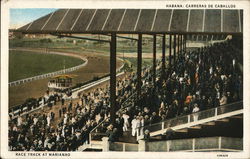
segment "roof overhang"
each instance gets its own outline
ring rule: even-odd
[[[121,34],[139,34],[137,33],[146,34],[242,34],[243,30],[243,10],[201,9],[125,9],[59,9],[54,12],[44,16],[14,31],[29,34],[104,34],[114,33]]]

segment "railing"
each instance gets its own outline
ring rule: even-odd
[[[72,89],[73,97],[74,99],[77,95],[79,91],[80,92],[86,89],[99,84],[103,82],[105,82],[109,80],[110,79],[109,75],[110,74],[106,75],[99,79],[95,81],[88,83],[90,82],[86,82],[86,84],[76,87]],[[117,73],[116,76],[117,77],[118,77],[124,74],[124,72],[122,72],[118,73],[120,70],[119,68],[117,71],[118,75]]]
[[[202,138],[182,139],[175,140],[161,141],[147,142],[145,147],[145,151],[152,151],[156,152],[163,151],[161,152],[180,151],[192,151],[190,152],[199,151],[242,151],[243,149],[243,139],[241,138],[221,137],[204,137],[206,138]]]
[[[154,132],[166,129],[169,127],[173,127],[181,125],[199,121],[209,118],[224,114],[238,110],[243,109],[243,101],[238,101],[240,102],[237,102],[214,108],[191,114],[178,117],[161,122],[153,124],[148,125],[141,128],[139,129],[149,130],[151,133]],[[143,134],[139,134],[141,135],[137,138],[139,139],[143,138]]]
[[[60,74],[67,73],[80,69],[82,67],[86,66],[88,62],[88,60],[87,59],[80,56],[76,56],[82,59],[84,61],[85,61],[83,64],[73,67],[66,69],[61,70],[49,73],[40,75],[27,78],[11,82],[9,84],[10,87],[29,82],[36,80],[38,80],[46,78],[55,76]]]
[[[122,103],[121,102],[121,106],[120,106],[122,109],[128,107],[128,102],[134,99],[135,97],[136,99],[137,92],[132,92],[130,96]]]
[[[89,144],[91,144],[91,141],[94,140],[101,140],[102,138],[102,137],[106,136],[106,133],[102,131],[100,132],[99,128],[102,126],[103,128],[104,123],[107,122],[109,122],[107,121],[111,119],[108,117],[102,121],[94,128],[90,131],[89,136]]]
[[[28,114],[41,108],[48,105],[49,103],[48,101],[43,102],[41,99],[38,103],[38,105],[29,105],[31,106],[26,105],[22,106],[24,105],[20,105],[21,108],[17,109],[14,110],[13,108],[12,111],[9,112],[9,116],[10,115],[13,117],[10,119],[16,119],[19,115],[22,116]],[[54,106],[56,102],[60,102],[58,101],[50,101],[50,103],[53,107],[53,104]]]
[[[100,126],[103,126],[104,122],[110,119],[108,118],[107,118],[104,120],[93,129],[92,130],[89,134],[89,143],[91,146],[91,141],[94,140],[99,140],[99,142],[102,138],[103,137],[107,136],[106,135],[106,133],[102,131],[99,131]],[[117,111],[119,111],[125,108],[129,107],[129,101],[133,100],[133,99],[137,98],[137,91],[135,91],[137,90],[133,91],[129,97],[123,102],[120,105],[120,109]],[[144,84],[142,87],[142,91],[145,87],[145,86]],[[157,70],[157,74],[159,71],[160,70]],[[143,79],[146,78],[148,77],[143,77]]]
[[[107,118],[102,121],[94,128],[90,131],[89,136],[89,142],[91,145],[91,141],[94,140],[101,140],[103,136],[104,138],[106,135],[106,133],[102,131],[100,131],[100,127],[103,127],[103,124],[109,120],[111,119],[109,117]],[[128,101],[129,101],[135,97],[136,97],[137,92],[135,91],[136,92],[132,92],[130,96],[122,103],[120,109],[117,111],[121,111],[120,110],[125,108],[129,106],[127,105]]]
[[[120,105],[121,109],[128,107],[128,101],[129,103],[132,99],[133,100],[137,98],[137,92],[135,89],[128,98],[122,103],[121,102],[121,107]],[[141,88],[142,92],[144,90],[146,86],[144,84]],[[147,77],[143,77],[142,79],[148,78],[148,75]],[[159,70],[157,70],[157,73],[159,73]],[[151,67],[150,68],[151,70]],[[149,73],[148,74],[149,76]]]
[[[47,105],[49,103],[43,103],[42,105],[42,101],[39,101],[39,105],[37,106],[33,109],[33,105],[31,110],[28,109],[28,106],[19,105],[13,106],[11,110],[9,110],[9,112],[12,116],[13,119],[15,119],[19,114],[22,115],[26,114],[32,111],[34,111],[43,107]],[[110,79],[108,78],[110,77],[104,77],[96,81],[91,82],[79,87],[72,89],[72,96],[77,96],[78,92],[81,91],[82,91],[97,85]],[[117,77],[124,74],[124,72],[121,72],[116,75]],[[121,66],[121,67],[117,69],[117,72],[121,71],[121,70],[124,65]],[[51,103],[54,105],[54,102]],[[86,63],[87,65],[87,62]],[[74,95],[75,94],[77,95]]]

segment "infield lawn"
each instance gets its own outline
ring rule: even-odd
[[[14,51],[14,50],[9,52],[9,80],[10,82],[34,76],[52,72],[64,69],[64,68],[68,68],[76,66],[82,64],[84,61],[80,59],[72,57],[60,55],[49,54],[35,53],[36,52]]]

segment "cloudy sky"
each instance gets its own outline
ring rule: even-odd
[[[22,26],[38,18],[48,14],[56,10],[55,8],[33,8],[35,9],[27,8],[24,8],[20,9],[10,9],[10,29],[14,29]]]

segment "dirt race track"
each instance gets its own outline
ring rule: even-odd
[[[77,54],[82,56],[88,59],[88,64],[82,68],[79,69],[68,74],[72,74],[77,76],[74,77],[73,84],[91,80],[93,77],[100,76],[98,77],[105,75],[109,73],[109,56],[105,56],[97,53],[66,53],[69,54]],[[50,78],[45,78],[47,79],[43,79],[30,82],[22,84],[17,86],[9,87],[9,107],[16,106],[14,105],[22,104],[27,98],[31,98],[32,97],[36,98],[40,97],[44,95],[46,90],[47,90],[47,84]],[[117,60],[117,68],[121,67],[122,66],[122,62],[121,60]]]

